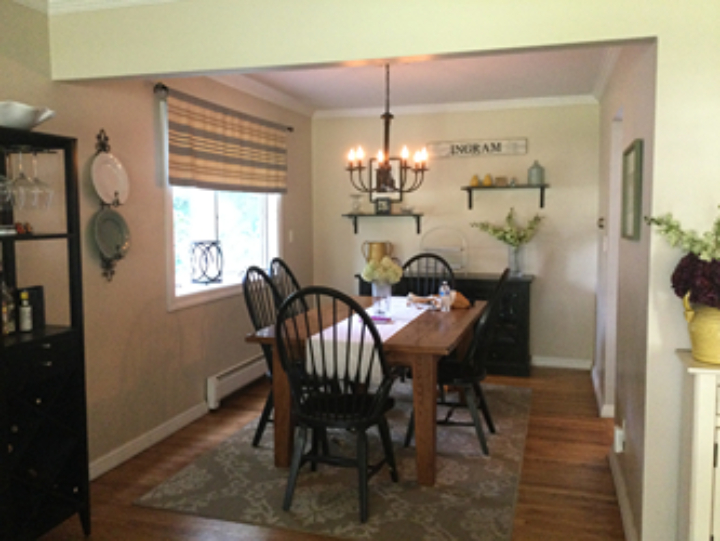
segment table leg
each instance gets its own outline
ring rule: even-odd
[[[291,418],[291,399],[289,383],[281,364],[277,347],[273,346],[273,376],[272,380],[273,384],[274,414],[273,412],[274,436],[275,466],[285,468],[290,466],[293,447],[293,428]]]
[[[436,436],[437,358],[431,355],[415,355],[412,364],[413,397],[415,417],[415,435],[418,484],[430,486],[435,485],[436,469]]]

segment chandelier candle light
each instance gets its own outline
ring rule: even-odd
[[[383,149],[379,151],[376,158],[370,158],[367,167],[363,165],[365,154],[361,146],[349,151],[347,170],[350,174],[350,180],[354,188],[361,193],[368,193],[372,202],[374,193],[399,194],[398,201],[402,201],[403,194],[415,191],[421,186],[424,180],[424,173],[428,171],[427,164],[428,155],[426,148],[414,153],[413,164],[409,164],[410,153],[406,145],[402,148],[400,157],[391,157],[389,150],[390,126],[393,117],[389,109],[389,65],[386,65],[386,95],[385,112],[381,117],[384,123],[384,142]],[[393,178],[393,163],[397,163],[398,179]],[[362,178],[364,169],[368,170],[367,179]]]

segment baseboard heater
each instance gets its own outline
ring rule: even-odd
[[[229,368],[217,374],[207,378],[206,385],[206,401],[209,409],[212,410],[219,408],[221,400],[230,394],[263,376],[266,371],[266,363],[263,355],[249,361],[245,361]]]

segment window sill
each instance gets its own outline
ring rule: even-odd
[[[168,299],[168,312],[177,311],[199,305],[208,303],[242,294],[242,284],[233,284],[222,286],[207,286],[196,292],[181,296],[175,296]]]

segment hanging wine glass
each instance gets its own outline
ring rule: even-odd
[[[39,178],[37,171],[37,152],[32,152],[32,176],[31,180],[33,185],[30,192],[32,201],[31,207],[45,210],[50,207],[54,193],[54,189],[48,184]]]
[[[32,181],[30,179],[25,173],[23,167],[23,155],[22,150],[18,150],[17,157],[17,172],[12,181],[14,185],[12,190],[13,196],[13,205],[16,209],[31,208],[32,206],[32,201],[30,195],[33,185]]]
[[[5,174],[0,174],[0,206],[4,206],[7,204],[12,204],[12,195],[13,183],[10,177],[10,163],[8,154],[4,154],[5,166]]]

